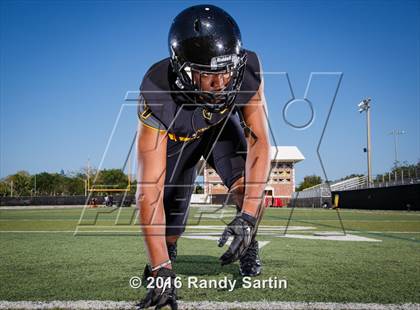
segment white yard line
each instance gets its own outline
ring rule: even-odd
[[[52,209],[64,209],[79,208],[83,208],[86,206],[84,205],[50,205],[46,206],[40,205],[42,206],[29,205],[31,206],[2,206],[0,207],[0,211],[5,210],[33,210]]]
[[[404,213],[404,215],[411,216],[420,216],[420,212],[418,211],[395,210],[373,210],[353,209],[339,209],[340,212],[358,213],[371,214],[383,214],[388,215],[392,214],[393,215],[396,213]]]
[[[356,241],[361,242],[359,241],[366,242],[382,242],[382,240],[353,235],[351,234],[347,234],[345,235],[341,232],[323,232],[323,234],[319,233],[316,235],[288,234],[282,236],[278,236],[278,237],[283,238],[289,238],[304,239],[317,240],[340,241]],[[335,233],[335,235],[331,234]]]
[[[4,231],[0,231],[0,233],[33,233],[37,234],[37,233],[41,234],[46,233],[74,233],[74,230],[68,231],[70,230],[60,230],[56,231],[52,230],[47,230],[43,231],[39,230],[34,231],[28,230],[2,230]]]
[[[217,241],[221,238],[220,237],[206,236],[182,236],[183,238],[192,239],[197,239],[206,240]],[[258,241],[258,243],[259,249],[260,249],[269,243],[271,242],[269,241]],[[233,240],[229,240],[225,243],[228,245],[230,245],[232,241]]]
[[[78,221],[79,220],[69,219],[0,219],[1,222],[62,222],[60,221],[69,222],[74,222],[76,225]]]
[[[266,301],[256,302],[215,302],[211,301],[191,302],[178,301],[179,309],[206,309],[213,310],[236,309],[263,309],[286,310],[294,309],[299,310],[314,309],[318,310],[323,309],[334,310],[339,309],[354,310],[358,309],[375,310],[398,310],[402,309],[407,310],[416,310],[420,309],[420,304],[413,304],[409,303],[401,304],[356,303],[302,302],[270,302]],[[113,301],[81,300],[77,301],[52,301],[48,302],[20,301],[0,301],[0,309],[73,309],[77,310],[100,309],[133,309],[136,302],[122,301],[117,302]]]
[[[382,234],[420,234],[420,231],[361,231],[351,230],[352,233],[365,233]]]
[[[32,233],[36,234],[49,233],[110,233],[141,233],[137,230],[118,230],[120,231],[110,229],[108,230],[82,230],[78,229],[77,231],[73,230],[0,230],[0,233]],[[420,231],[365,231],[349,230],[346,232],[357,233],[362,233],[366,234],[370,233],[375,234],[420,234]],[[221,233],[224,229],[219,228],[217,232],[211,232],[188,230],[184,233],[187,235],[217,235]],[[282,234],[276,235],[276,233],[284,231],[284,228],[280,229],[273,229],[270,234],[270,230],[266,229],[259,229],[259,235],[266,235],[283,236]],[[289,227],[287,231],[302,231],[316,229],[308,227],[306,228],[293,227]],[[100,227],[106,227],[105,225]],[[122,228],[120,227],[114,227],[117,228]]]
[[[343,221],[344,223],[349,222],[376,222],[380,223],[385,222],[402,222],[404,223],[409,222],[418,223],[418,219],[406,220],[365,220],[347,219],[343,219]],[[297,219],[296,221],[315,222],[338,222],[338,219]]]
[[[188,224],[187,229],[203,229],[216,230],[223,229],[227,226],[216,226],[196,225],[189,225]],[[286,226],[270,226],[262,225],[258,227],[259,231],[264,230],[274,231],[278,230],[282,231],[286,229],[286,228]],[[290,230],[312,230],[317,228],[310,226],[309,226],[289,226],[287,229]]]
[[[350,222],[360,222],[381,223],[418,223],[418,219],[406,220],[349,220],[345,219],[343,223]],[[32,219],[12,219],[2,218],[0,221],[9,222],[18,222],[22,221],[27,222],[52,221],[64,221],[77,222],[80,220],[70,219],[40,219],[36,218]],[[194,216],[194,218],[203,218],[222,219],[231,215],[221,214],[212,214],[209,216]],[[309,222],[338,222],[338,219],[324,219],[326,220],[320,219],[306,219],[302,221]],[[107,219],[104,221],[113,221],[116,219]],[[270,227],[285,227],[283,226],[274,226],[267,226]],[[296,221],[301,221],[300,219]],[[212,227],[217,227],[216,225]],[[204,227],[206,226],[201,226]]]

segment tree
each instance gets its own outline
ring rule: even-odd
[[[362,177],[365,175],[361,174],[351,174],[349,175],[344,177],[339,179],[340,180],[335,181],[337,182],[346,180],[351,179],[357,177]]]
[[[1,180],[0,183],[0,195],[1,197],[10,196],[10,183],[7,183],[6,180]]]
[[[58,174],[52,174],[45,172],[41,172],[43,173],[36,174],[37,194],[41,196],[45,195],[46,196],[55,195],[55,194],[57,190],[57,186],[58,178],[55,176]]]
[[[304,189],[317,185],[322,183],[322,179],[320,176],[312,175],[308,175],[310,176],[305,176],[304,179],[299,185],[296,189],[296,191],[301,191]]]
[[[63,174],[63,170],[59,173],[53,173],[43,172],[32,175],[25,171],[21,171],[0,180],[0,196],[10,196],[13,189],[13,196],[30,196],[34,195],[41,196],[70,195],[84,195],[87,178],[87,174],[83,170],[76,172],[71,172],[67,174]],[[128,185],[128,177],[124,172],[119,169],[107,169],[99,171],[89,168],[90,172],[95,172],[95,174],[90,174],[90,186],[99,189],[120,189],[124,192]],[[130,195],[136,193],[136,180],[131,180],[131,186],[129,190]],[[94,185],[92,184],[97,172],[98,174]]]
[[[95,187],[98,188],[104,188],[123,189],[127,188],[128,184],[128,178],[121,169],[106,169],[99,171],[99,173],[95,183]]]
[[[31,181],[31,177],[29,173],[25,171],[20,171],[15,174],[7,177],[4,180],[5,185],[2,186],[2,190],[6,190],[7,186],[9,188],[8,192],[10,193],[7,195],[11,195],[11,191],[13,188],[13,196],[30,196],[33,189],[33,187]]]
[[[409,164],[408,162],[404,161],[402,165],[392,167],[390,171],[382,174],[378,174],[375,179],[374,182],[379,182],[391,180],[399,179],[402,177],[407,178],[418,179],[420,176],[420,161],[415,164]]]

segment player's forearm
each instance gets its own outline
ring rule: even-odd
[[[260,138],[253,144],[249,143],[248,146],[248,151],[246,163],[245,180],[245,191],[242,211],[257,218],[260,213],[259,208],[262,204],[263,194],[267,181],[271,162],[270,157],[270,144],[268,139]]]
[[[160,191],[156,189],[150,190],[144,190],[140,189],[141,194],[138,195],[137,204],[140,211],[140,221],[141,227],[144,237],[145,244],[148,252],[149,259],[151,266],[156,266],[163,263],[169,259],[166,246],[165,235],[166,225],[162,195],[159,194]]]

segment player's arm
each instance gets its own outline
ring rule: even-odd
[[[136,196],[136,203],[140,211],[140,221],[151,266],[154,267],[166,262],[169,260],[165,238],[165,215],[163,203],[163,198],[166,164],[166,156],[167,136],[163,130],[156,129],[139,122],[138,128],[137,145],[138,175],[138,182]],[[170,265],[165,267],[170,268]]]
[[[227,226],[219,240],[219,247],[223,246],[230,237],[234,237],[228,249],[220,258],[221,264],[224,265],[232,263],[244,255],[257,231],[259,220],[261,219],[263,211],[262,198],[270,168],[270,147],[265,99],[263,91],[263,83],[261,83],[259,90],[244,107],[242,111],[246,125],[251,129],[253,134],[247,135],[247,155],[245,171],[245,191],[241,214],[237,215]]]
[[[268,116],[264,92],[264,84],[262,80],[258,91],[244,107],[242,111],[245,123],[249,126],[255,135],[247,135],[247,155],[245,173],[245,188],[244,199],[241,211],[258,219],[261,213],[263,194],[267,181],[271,162],[270,155],[270,145],[267,116]]]

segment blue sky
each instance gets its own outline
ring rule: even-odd
[[[148,2],[110,2],[1,1],[1,38],[0,177],[25,169],[31,173],[45,171],[74,171],[86,166],[89,157],[92,166],[99,166],[118,115],[122,111],[102,164],[102,168],[121,167],[136,126],[135,108],[124,101],[126,92],[137,90],[143,75],[150,65],[168,55],[166,41],[171,21],[183,8],[203,2],[160,1]],[[302,98],[311,72],[343,72],[343,77],[321,149],[329,179],[336,179],[352,173],[366,173],[366,157],[362,150],[366,140],[365,115],[357,112],[357,102],[368,96],[372,98],[372,161],[374,174],[384,172],[392,166],[394,158],[392,137],[387,134],[395,128],[408,132],[399,138],[399,161],[415,162],[420,159],[419,48],[419,1],[286,1],[251,2],[230,1],[226,2],[210,2],[227,10],[237,21],[241,29],[245,47],[258,52],[265,72],[266,93],[270,122],[278,145],[297,145],[307,159],[296,166],[297,182],[308,174],[322,174],[315,150],[338,79],[336,75],[314,75],[307,95],[315,109],[315,122],[306,130],[296,130],[287,125],[282,118],[282,110],[290,96],[284,75],[274,72],[288,72],[296,98]],[[289,119],[296,123],[304,123],[309,118],[307,105],[297,103],[289,109]]]

